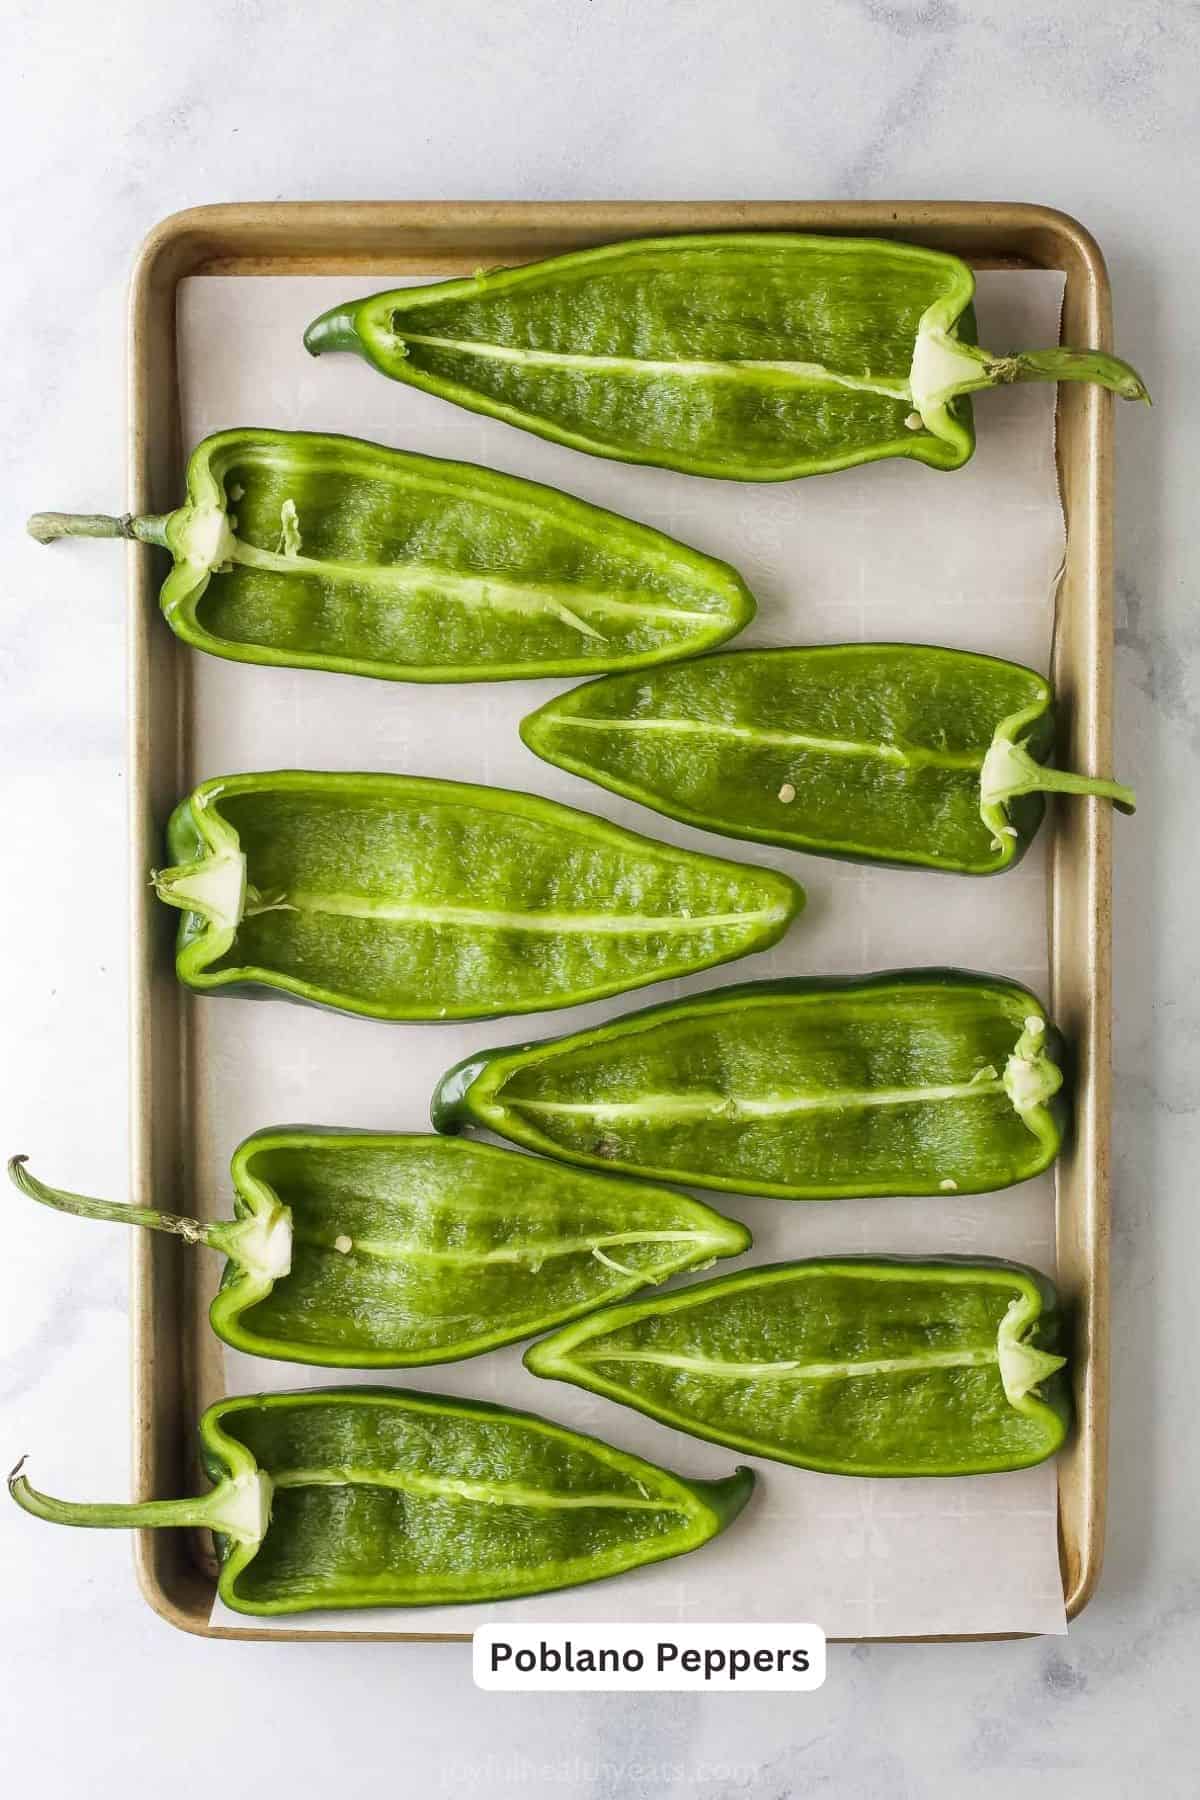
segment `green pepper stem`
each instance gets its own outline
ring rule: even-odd
[[[1040,764],[1029,758],[1036,775],[1030,774],[1018,788],[1009,788],[1007,796],[1034,791],[1053,792],[1092,797],[1109,798],[1123,814],[1133,814],[1136,809],[1136,796],[1133,790],[1115,781],[1106,778],[1086,776]]]
[[[203,1223],[194,1219],[122,1202],[112,1202],[51,1187],[34,1177],[26,1167],[27,1157],[19,1155],[9,1159],[8,1172],[13,1184],[25,1195],[49,1207],[75,1216],[141,1226],[174,1234],[191,1244],[204,1244],[214,1249],[228,1250],[229,1223]]]
[[[983,387],[1034,381],[1083,382],[1097,384],[1124,399],[1151,404],[1150,396],[1142,379],[1130,365],[1114,355],[1098,350],[1077,350],[1066,347],[1057,347],[1052,349],[1014,353],[1005,357],[985,354]]]
[[[946,432],[947,407],[957,396],[1012,383],[1031,381],[1083,381],[1096,383],[1126,399],[1150,401],[1142,378],[1124,361],[1101,350],[1076,350],[1064,347],[999,356],[975,344],[962,341],[936,305],[925,314],[918,328],[910,374],[910,394],[926,428],[937,434]]]
[[[1035,792],[1054,792],[1111,799],[1120,811],[1130,814],[1136,810],[1136,796],[1130,788],[1111,779],[1078,774],[1041,764],[1017,738],[1022,730],[1040,716],[1043,709],[1040,700],[1032,707],[1010,716],[999,723],[982,765],[980,776],[980,805],[984,823],[995,829],[995,811],[1012,798]]]
[[[112,1503],[69,1502],[49,1496],[32,1487],[23,1473],[23,1456],[6,1480],[10,1495],[23,1510],[48,1522],[90,1528],[131,1528],[190,1527],[210,1529],[243,1543],[260,1544],[269,1521],[272,1486],[269,1476],[257,1470],[223,1478],[205,1495],[167,1501]]]
[[[1006,1398],[1016,1407],[1031,1393],[1036,1397],[1039,1384],[1048,1379],[1066,1364],[1066,1357],[1040,1349],[1030,1338],[1036,1334],[1036,1320],[1030,1333],[1032,1307],[1026,1299],[1017,1298],[1011,1303],[999,1326],[997,1342],[997,1360]]]
[[[1058,1143],[1054,1121],[1047,1111],[1047,1103],[1063,1086],[1063,1072],[1049,1055],[1046,1044],[1046,1022],[1039,1014],[1032,1014],[1025,1018],[1022,1032],[1008,1058],[1002,1077],[1002,1085],[1025,1127],[1052,1153]]]
[[[188,864],[152,871],[151,878],[158,897],[166,903],[204,918],[215,931],[229,933],[230,940],[245,915],[247,902],[246,859],[237,846],[237,838],[231,833],[233,848],[220,845]]]
[[[273,1196],[266,1197],[239,1218],[206,1222],[124,1202],[113,1202],[50,1187],[29,1173],[24,1156],[14,1156],[8,1162],[9,1177],[22,1193],[56,1210],[76,1216],[145,1227],[176,1235],[189,1244],[202,1244],[221,1253],[240,1266],[253,1281],[263,1284],[264,1291],[290,1272],[293,1234],[291,1212]]]
[[[135,540],[167,548],[166,528],[170,515],[91,515],[51,512],[34,514],[27,522],[27,532],[38,542],[47,544],[65,537],[82,537]]]

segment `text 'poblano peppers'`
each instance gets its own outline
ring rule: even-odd
[[[213,1489],[195,1498],[117,1504],[61,1502],[32,1488],[19,1465],[9,1478],[10,1494],[25,1510],[51,1522],[86,1527],[194,1527],[214,1532],[221,1561],[218,1592],[225,1605],[241,1613],[270,1616],[325,1609],[426,1606],[499,1600],[579,1585],[696,1549],[723,1530],[740,1513],[755,1483],[748,1468],[716,1481],[690,1481],[601,1442],[525,1413],[477,1401],[378,1387],[225,1398],[209,1408],[200,1422],[201,1452]]]
[[[784,1263],[740,1272],[653,1299],[603,1310],[531,1347],[524,1359],[533,1373],[577,1384],[685,1431],[750,1453],[831,1473],[866,1476],[944,1476],[996,1472],[1036,1464],[1054,1453],[1066,1437],[1070,1413],[1054,1287],[1032,1269],[988,1259],[849,1257]]]
[[[204,439],[188,461],[186,502],[162,516],[38,514],[29,531],[43,543],[65,536],[126,537],[166,547],[175,563],[161,593],[161,610],[175,634],[195,648],[244,663],[308,667],[404,681],[443,682],[569,675],[648,665],[714,647],[740,629],[754,613],[754,600],[735,570],[662,534],[544,486],[481,467],[422,456],[338,436],[238,428]]]
[[[286,771],[215,778],[200,785],[174,812],[167,831],[171,866],[153,876],[159,897],[183,912],[175,958],[179,979],[198,992],[261,985],[293,998],[379,1019],[434,1020],[491,1016],[569,1006],[701,969],[776,943],[804,901],[803,889],[781,874],[659,844],[582,812],[529,794],[418,777]]]
[[[1042,821],[1045,793],[1109,797],[1123,811],[1133,811],[1134,795],[1118,783],[1046,766],[1055,746],[1051,684],[1029,668],[985,656],[924,645],[869,643],[727,653],[646,675],[609,677],[568,690],[522,721],[524,743],[544,759],[658,811],[704,829],[830,856],[922,866],[972,874],[993,874],[1018,862]]]
[[[1035,997],[1012,981],[954,970],[922,969],[857,978],[777,980],[698,993],[552,1040],[481,1052],[445,1075],[433,1101],[433,1123],[444,1132],[475,1125],[529,1148],[580,1164],[717,1189],[796,1199],[973,1192],[1002,1188],[1037,1174],[1055,1160],[1065,1127],[1059,1038]]]
[[[969,394],[1014,381],[1088,381],[1135,400],[1148,395],[1131,367],[1103,351],[1060,348],[995,356],[974,343],[973,272],[955,256],[898,242],[774,233],[743,233],[630,241],[456,280],[395,290],[336,306],[309,325],[304,342],[313,354],[351,350],[393,378],[586,452],[695,474],[746,480],[782,480],[900,455],[946,470],[965,464],[975,447]]]
[[[43,1184],[15,1157],[8,1166],[15,1185],[30,1197],[66,1213],[164,1230],[226,1256],[226,1274],[209,1310],[216,1336],[242,1352],[306,1364],[362,1368],[414,1366],[465,1358],[534,1334],[678,1273],[745,1250],[752,1240],[746,1228],[671,1190],[586,1173],[481,1144],[423,1135],[387,1135],[294,1127],[258,1132],[239,1146],[231,1161],[236,1217],[208,1222],[71,1193]]]

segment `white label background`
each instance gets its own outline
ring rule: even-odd
[[[814,1624],[773,1625],[699,1624],[482,1626],[473,1637],[473,1675],[478,1688],[501,1691],[702,1691],[707,1692],[812,1691],[823,1685],[826,1675],[825,1634]],[[577,1658],[581,1651],[615,1651],[623,1662],[627,1653],[641,1654],[643,1666],[598,1672],[569,1672],[563,1667],[568,1649]],[[517,1655],[531,1652],[537,1661],[533,1670],[517,1668]],[[495,1667],[494,1647],[509,1646],[514,1653]],[[765,1670],[753,1666],[756,1653],[765,1654],[775,1666]],[[701,1665],[695,1669],[684,1668],[682,1658],[688,1651]],[[807,1668],[796,1668],[796,1653],[803,1653]],[[730,1671],[735,1657],[751,1666]],[[558,1656],[559,1668],[540,1666]]]

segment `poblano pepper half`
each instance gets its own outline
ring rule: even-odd
[[[239,428],[206,438],[189,458],[186,503],[162,517],[37,514],[28,528],[43,543],[64,536],[126,537],[164,546],[175,560],[161,593],[162,612],[176,635],[194,648],[245,663],[307,667],[412,682],[444,682],[578,674],[648,665],[714,647],[738,631],[754,613],[754,600],[736,571],[653,530],[543,486],[484,468],[393,450],[345,437]]]
[[[541,758],[674,818],[711,831],[847,859],[911,864],[977,875],[999,872],[1019,861],[1042,820],[1045,792],[1110,797],[1121,810],[1133,811],[1133,792],[1112,781],[1047,767],[1054,748],[1053,690],[1045,679],[1023,666],[980,655],[924,645],[868,643],[734,652],[643,675],[606,677],[562,694],[522,721],[521,738]]]
[[[696,1201],[666,1189],[586,1173],[478,1143],[419,1135],[387,1135],[293,1127],[257,1132],[238,1147],[232,1159],[235,1218],[206,1222],[66,1192],[37,1181],[16,1157],[8,1168],[20,1191],[63,1212],[164,1230],[221,1252],[229,1259],[209,1316],[215,1335],[242,1352],[299,1363],[358,1368],[417,1366],[465,1358],[540,1332],[679,1272],[746,1250],[751,1233]]]
[[[1066,1437],[1070,1414],[1053,1284],[1031,1269],[989,1259],[847,1257],[785,1263],[739,1272],[653,1299],[603,1310],[531,1347],[524,1360],[533,1373],[578,1384],[684,1431],[760,1456],[836,1474],[867,1476],[949,1476],[1017,1469],[1052,1456]]]
[[[37,1492],[18,1467],[9,1478],[10,1493],[25,1510],[51,1522],[88,1527],[194,1527],[214,1531],[221,1562],[218,1591],[226,1605],[241,1613],[270,1616],[324,1609],[429,1606],[506,1599],[578,1585],[696,1549],[723,1530],[740,1513],[755,1483],[749,1468],[715,1481],[689,1481],[628,1453],[529,1414],[482,1402],[372,1386],[226,1398],[209,1407],[200,1422],[201,1455],[214,1488],[193,1498],[118,1504],[65,1502]]]
[[[921,969],[842,979],[786,979],[713,990],[635,1012],[565,1037],[484,1052],[452,1068],[437,1088],[431,1113],[439,1131],[475,1125],[524,1146],[570,1162],[704,1187],[796,1199],[989,1191],[1027,1179],[1055,1160],[1065,1128],[1059,1038],[1034,995],[1010,980],[954,970]]]
[[[159,897],[183,911],[175,955],[178,978],[197,992],[260,985],[293,998],[379,1019],[434,1020],[492,1016],[568,1006],[695,971],[776,943],[804,901],[803,890],[782,874],[660,844],[582,812],[529,794],[420,777],[286,771],[216,778],[202,783],[174,812],[167,831],[172,866],[153,876]]]
[[[1103,351],[1058,348],[996,356],[975,345],[972,271],[954,256],[904,243],[779,233],[743,233],[630,241],[446,282],[389,291],[336,306],[309,325],[304,342],[312,354],[351,350],[393,378],[589,453],[701,475],[760,481],[788,479],[899,455],[947,470],[965,464],[975,447],[969,393],[1008,382],[1095,381],[1130,400],[1148,397],[1131,367]]]

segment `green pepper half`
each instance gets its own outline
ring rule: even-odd
[[[531,1347],[524,1360],[535,1374],[575,1383],[692,1434],[757,1455],[835,1474],[867,1476],[948,1476],[1018,1469],[1052,1456],[1065,1438],[1071,1415],[1052,1283],[1031,1269],[994,1260],[850,1257],[785,1263],[743,1271],[650,1300],[603,1310]]]
[[[869,643],[735,652],[640,676],[613,676],[569,690],[521,722],[521,738],[539,757],[656,810],[706,830],[841,858],[918,865],[976,875],[998,872],[1018,862],[1042,821],[1044,792],[1105,796],[1132,812],[1134,794],[1116,782],[1046,767],[1054,746],[1053,691],[1031,668],[985,656],[924,645]]]
[[[183,911],[175,956],[179,979],[198,992],[259,984],[291,997],[379,1019],[435,1020],[483,1017],[564,1007],[694,971],[773,945],[803,904],[803,891],[785,875],[662,845],[575,809],[519,792],[404,775],[285,772],[220,777],[203,783],[175,810],[167,832],[173,865],[153,875],[159,897]]]
[[[755,1483],[748,1468],[716,1482],[686,1480],[628,1453],[529,1414],[482,1402],[371,1386],[227,1398],[208,1408],[200,1423],[201,1454],[214,1488],[194,1498],[124,1504],[76,1503],[56,1500],[33,1489],[19,1467],[9,1476],[9,1492],[25,1510],[54,1523],[93,1527],[193,1527],[213,1530],[222,1562],[217,1590],[227,1606],[241,1613],[270,1616],[324,1609],[429,1606],[499,1600],[579,1585],[695,1549],[722,1531],[740,1513]]]
[[[171,630],[194,648],[244,663],[306,667],[412,682],[453,682],[567,675],[640,667],[714,647],[742,628],[755,611],[753,598],[735,570],[660,533],[552,489],[481,467],[411,454],[339,436],[237,428],[205,439],[189,458],[185,505],[162,517],[36,514],[28,529],[42,543],[66,536],[125,537],[166,546],[175,560],[160,599]]]
[[[236,1218],[207,1222],[66,1192],[36,1180],[18,1157],[9,1161],[10,1178],[26,1195],[66,1213],[160,1229],[220,1251],[228,1258],[222,1285],[209,1310],[216,1336],[242,1352],[299,1363],[358,1368],[417,1366],[465,1358],[540,1332],[687,1269],[746,1250],[751,1233],[695,1200],[669,1190],[581,1172],[483,1144],[421,1135],[389,1135],[291,1127],[257,1132],[238,1147],[231,1162]]]
[[[899,455],[943,469],[965,464],[975,447],[969,393],[1010,382],[1074,380],[1098,383],[1130,399],[1147,399],[1145,387],[1130,366],[1099,350],[1054,349],[996,357],[974,344],[973,272],[955,256],[898,242],[745,232],[624,242],[465,278],[386,292],[335,307],[310,324],[304,340],[309,352],[354,351],[386,375],[580,450],[699,475],[758,481],[789,479]]]
[[[1065,1129],[1059,1038],[1036,997],[1011,980],[954,970],[922,969],[851,978],[775,980],[694,994],[557,1039],[484,1052],[457,1065],[441,1080],[433,1101],[433,1123],[444,1132],[472,1124],[530,1148],[575,1163],[723,1190],[797,1199],[990,1191],[1030,1178],[1055,1160]]]

